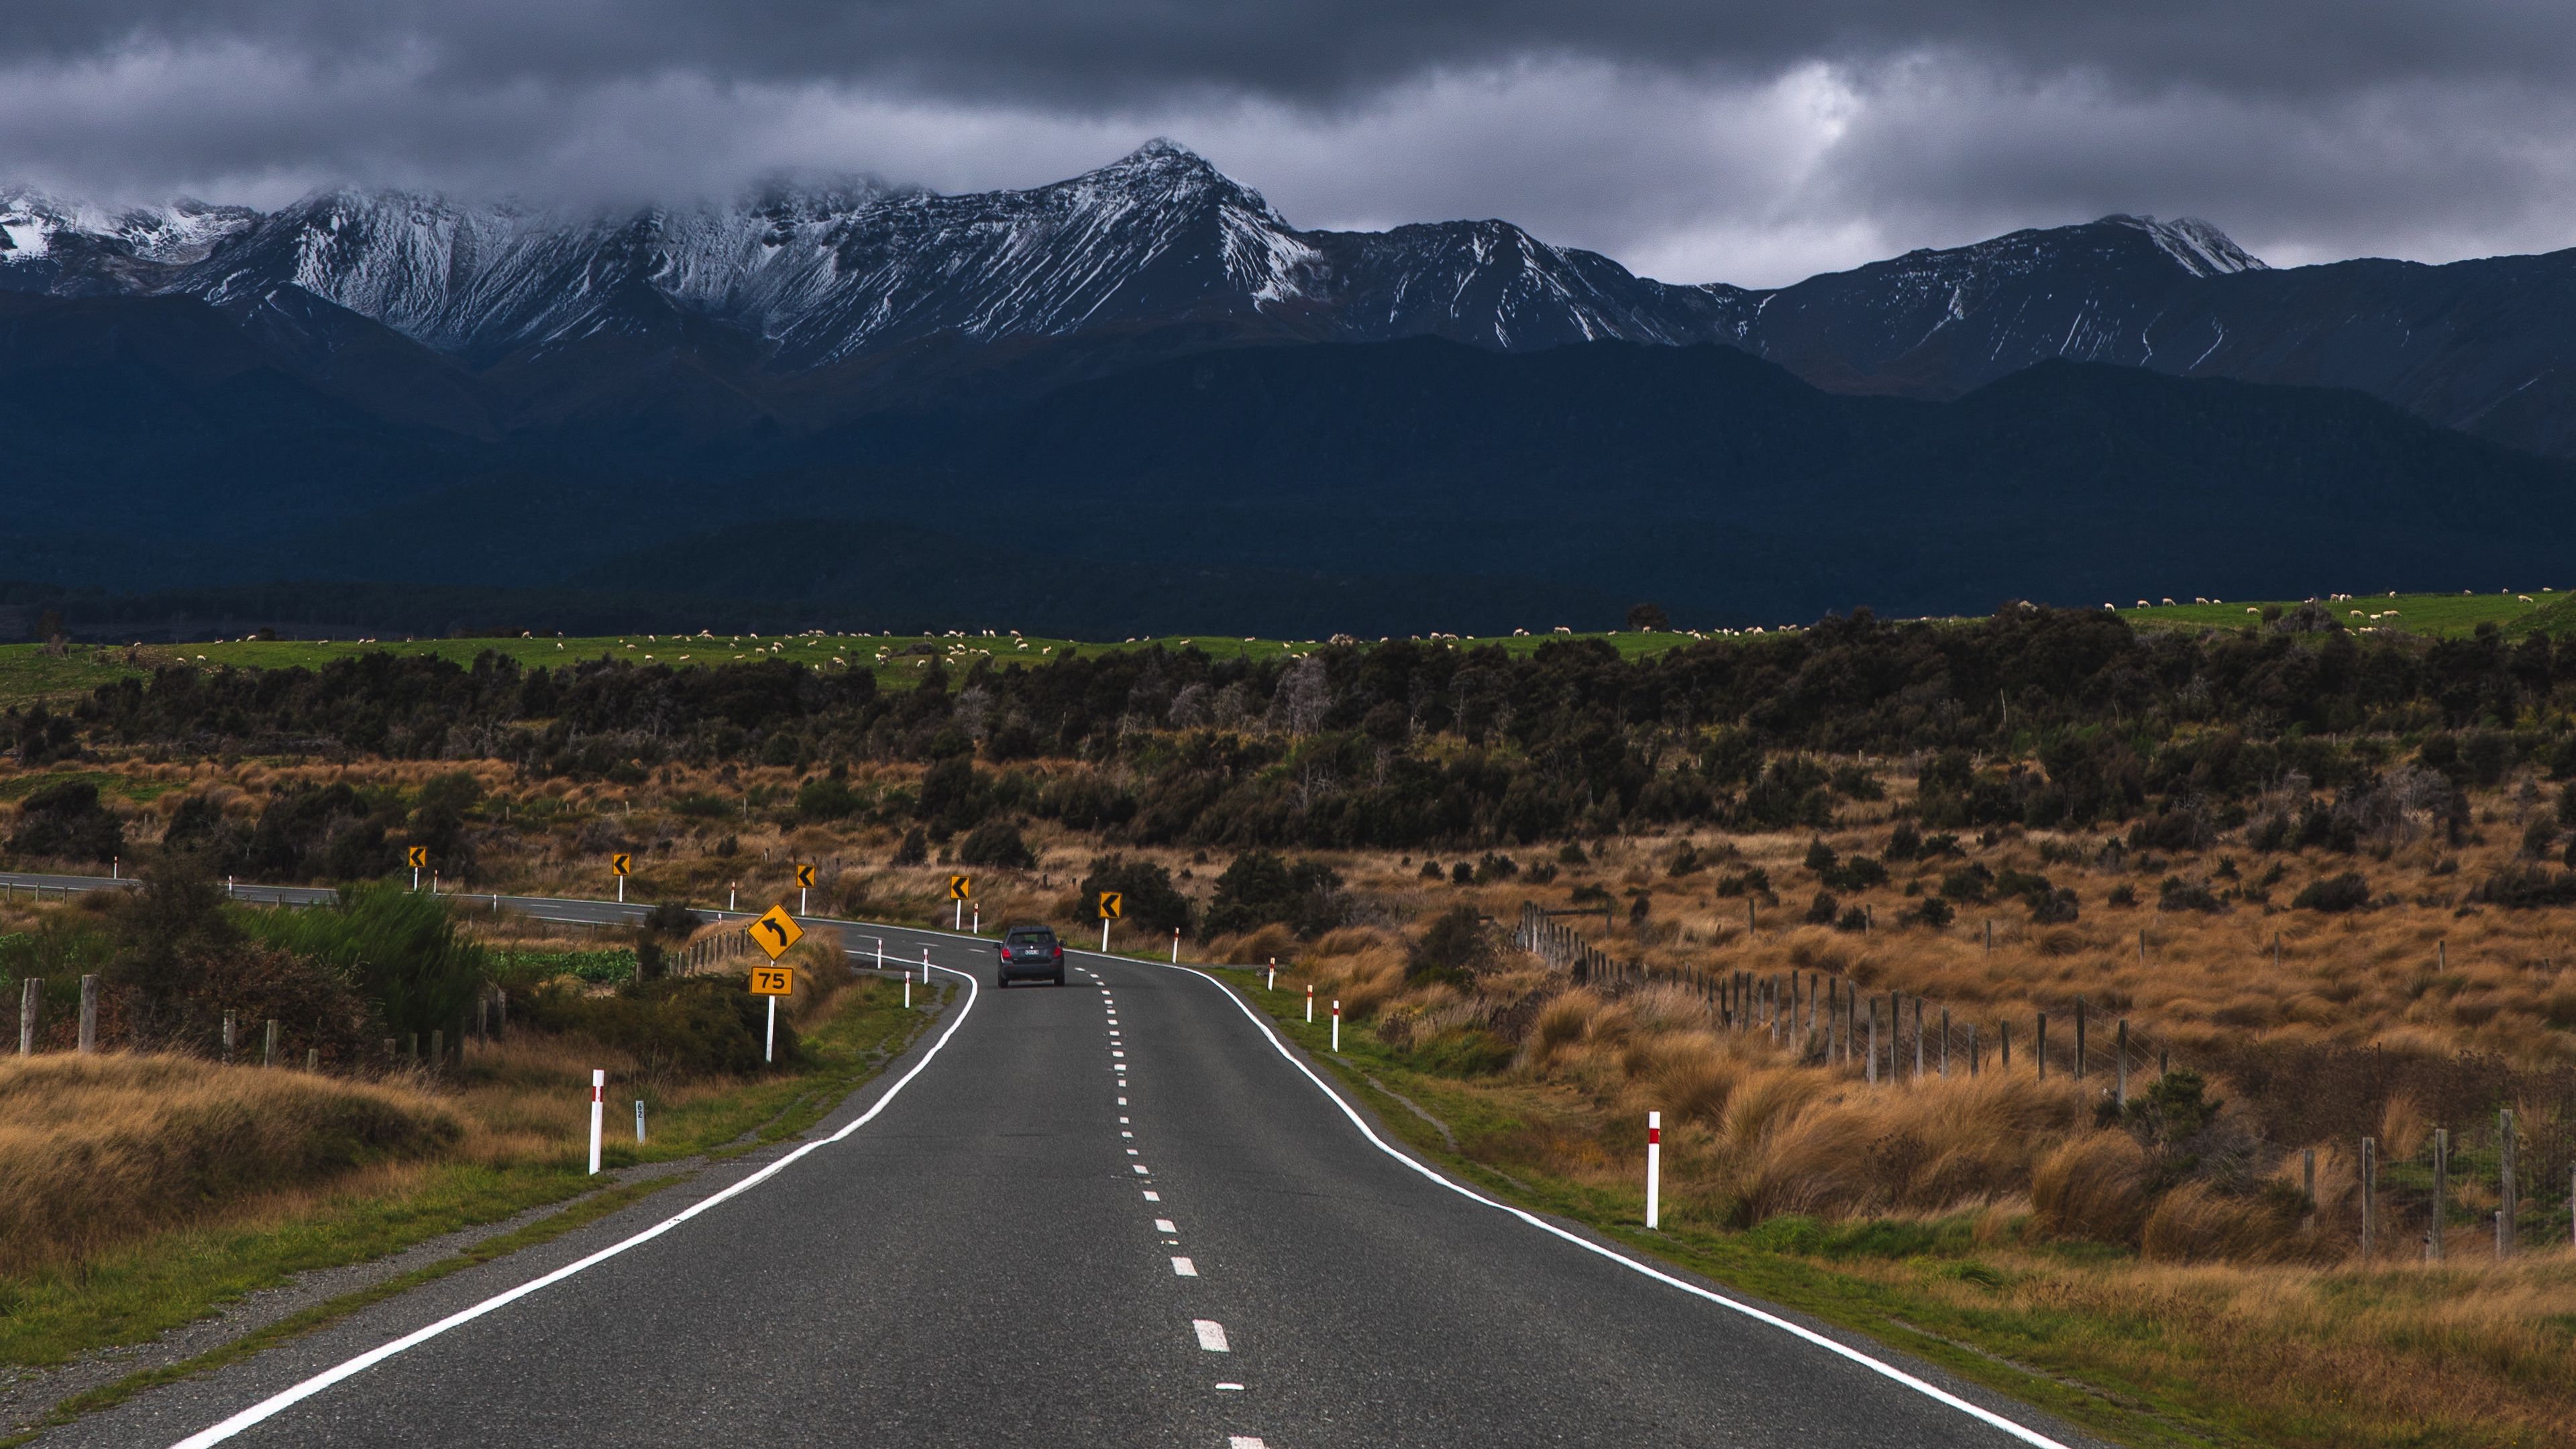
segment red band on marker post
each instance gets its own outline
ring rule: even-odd
[[[1649,1145],[1660,1144],[1660,1126],[1649,1127]]]

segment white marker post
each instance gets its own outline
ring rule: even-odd
[[[809,890],[801,886],[799,894],[800,900],[799,913],[801,917],[809,912]]]
[[[621,874],[616,877],[616,898],[618,903],[622,904],[624,899],[624,876]],[[417,876],[417,872],[415,872],[415,883]]]
[[[1656,1230],[1659,1222],[1660,1170],[1660,1111],[1650,1111],[1648,1127],[1645,1226],[1650,1230]]]
[[[636,1099],[635,1104],[635,1124],[636,1140],[639,1146],[646,1142],[645,1115],[645,1105],[643,1099]]]
[[[738,882],[728,882],[728,912],[734,912],[737,907]]]
[[[768,1003],[766,1034],[764,1049],[764,1063],[774,1062],[774,1048],[777,996],[771,995],[766,998]]]
[[[1270,959],[1266,989],[1275,991],[1276,977],[1276,957]]]
[[[965,901],[961,898],[955,901],[952,926],[952,930],[963,930],[964,916]]]
[[[903,1007],[908,1010],[911,1004],[911,994],[912,982],[908,972],[903,981]]]
[[[1109,917],[1103,916],[1101,923],[1101,953],[1106,954],[1109,948],[1110,922]]]
[[[1181,934],[1180,928],[1175,927],[1173,935],[1170,959],[1172,964],[1177,964],[1177,957]]]
[[[883,938],[876,938],[875,952],[877,969],[881,972],[886,968],[886,962]]]
[[[1341,1009],[1338,999],[1334,999],[1331,1004],[1331,1050],[1338,1054],[1339,1046],[1339,1035],[1341,1020]]]
[[[920,979],[923,985],[927,986],[931,966],[928,948],[924,946],[922,950],[921,975]]]
[[[971,934],[980,935],[980,902],[972,908],[971,919]]]
[[[604,1070],[594,1068],[589,1120],[589,1173],[596,1176],[601,1170],[602,1138],[604,1106]]]
[[[1306,988],[1305,999],[1305,1022],[1310,1025],[1314,1018],[1314,985],[1310,982]]]

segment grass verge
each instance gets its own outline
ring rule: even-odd
[[[157,1234],[85,1259],[0,1281],[0,1363],[32,1367],[59,1364],[85,1352],[146,1341],[247,1295],[282,1284],[298,1273],[373,1260],[421,1242],[594,1192],[577,1148],[526,1161],[389,1164],[318,1193],[291,1194],[232,1226],[212,1225]],[[616,1115],[603,1157],[607,1167],[702,1156],[721,1159],[803,1131],[900,1053],[929,1019],[926,1011],[902,1009],[900,985],[867,980],[853,984],[805,1038],[805,1056],[796,1071],[724,1090],[692,1093],[655,1117],[647,1144],[615,1141]]]
[[[2022,1220],[1991,1211],[1922,1219],[1774,1219],[1746,1232],[1669,1217],[1660,1233],[1642,1228],[1642,1186],[1616,1188],[1556,1170],[1574,1139],[1603,1152],[1642,1145],[1607,1141],[1596,1109],[1564,1089],[1508,1076],[1453,1076],[1388,1047],[1363,1023],[1344,1022],[1341,1054],[1328,1051],[1329,1024],[1303,1022],[1301,992],[1263,989],[1259,971],[1202,966],[1228,982],[1418,1153],[1500,1200],[1582,1224],[1603,1237],[1768,1301],[1860,1333],[2114,1441],[2129,1445],[2506,1446],[2560,1442],[2564,1391],[2549,1379],[2444,1348],[2446,1325],[2422,1301],[2443,1291],[2412,1264],[2348,1269],[2254,1270],[2297,1275],[2251,1286],[2235,1281],[2248,1270],[2141,1263],[2127,1249],[2034,1240]],[[1458,1149],[1390,1094],[1400,1094],[1450,1127]],[[2247,1292],[2274,1300],[2263,1315],[2239,1311]],[[2393,1306],[2386,1334],[2370,1318],[2371,1304]]]

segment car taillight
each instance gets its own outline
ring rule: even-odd
[[[1053,957],[1057,960],[1061,960],[1063,956],[1063,949],[1059,943],[1053,950]]]

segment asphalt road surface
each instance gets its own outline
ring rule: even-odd
[[[932,961],[951,990],[941,1017],[907,1056],[806,1137],[714,1169],[585,1229],[360,1311],[338,1325],[200,1377],[164,1386],[47,1436],[57,1445],[1002,1445],[1313,1449],[1317,1446],[1994,1446],[2092,1443],[2028,1410],[1852,1337],[1813,1326],[1475,1196],[1393,1148],[1220,984],[1191,970],[1072,952],[1070,985],[994,988],[989,942],[815,918],[863,954]],[[644,908],[502,897],[502,908],[611,921]]]

